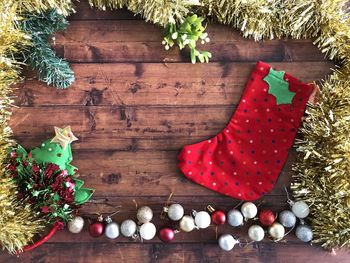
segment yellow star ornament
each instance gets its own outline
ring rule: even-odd
[[[71,128],[72,127],[68,126],[64,128],[63,129],[58,127],[54,127],[55,132],[55,136],[51,141],[51,143],[56,143],[60,144],[63,149],[66,149],[67,145],[73,142],[74,141],[78,140],[78,138],[74,136],[74,135],[71,130]]]

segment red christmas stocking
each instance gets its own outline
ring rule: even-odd
[[[199,184],[220,193],[242,200],[254,200],[269,192],[273,188],[287,158],[289,150],[292,146],[308,100],[313,88],[290,75],[282,71],[277,71],[263,62],[258,62],[250,77],[238,106],[228,125],[221,132],[211,139],[191,145],[184,146],[178,157],[178,166],[187,178]]]

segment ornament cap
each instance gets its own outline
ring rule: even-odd
[[[208,212],[212,213],[216,210],[210,205],[208,205],[207,208]]]

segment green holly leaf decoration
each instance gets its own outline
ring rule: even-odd
[[[84,185],[84,181],[79,179],[74,179],[75,185],[75,189],[78,190]]]
[[[92,196],[94,192],[94,189],[86,188],[80,188],[75,191],[74,199],[76,204],[79,205],[80,205],[88,201]]]
[[[276,103],[277,105],[284,104],[291,104],[294,97],[296,93],[289,90],[289,84],[288,82],[284,80],[284,76],[285,72],[283,71],[277,71],[270,67],[269,74],[265,77],[263,79],[268,85],[269,86],[268,93],[269,94],[273,95],[276,99]]]

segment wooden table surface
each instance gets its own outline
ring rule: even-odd
[[[187,213],[193,208],[199,211],[209,204],[226,211],[238,204],[238,200],[222,196],[188,181],[176,168],[176,156],[183,145],[204,140],[218,133],[228,122],[238,103],[246,81],[257,60],[263,60],[298,77],[307,82],[320,79],[331,72],[330,68],[333,64],[324,60],[324,56],[312,44],[312,40],[279,40],[259,42],[242,38],[239,33],[227,26],[212,24],[207,27],[211,42],[204,47],[214,54],[209,64],[190,64],[188,51],[179,52],[176,48],[166,52],[161,44],[162,30],[125,11],[105,12],[90,9],[85,2],[77,5],[77,13],[70,18],[70,25],[67,31],[56,35],[54,46],[58,54],[65,57],[71,63],[77,80],[67,91],[51,88],[32,78],[33,73],[27,72],[28,79],[16,90],[18,108],[14,110],[11,122],[15,137],[25,148],[31,148],[53,135],[53,126],[71,125],[79,141],[73,144],[74,157],[73,164],[79,167],[81,176],[89,187],[97,188],[93,200],[80,211],[84,214],[121,212],[114,218],[118,223],[127,218],[135,218],[136,211],[134,201],[139,205],[149,205],[155,212],[154,224],[158,227],[170,224],[160,219],[159,214],[170,193],[174,193],[172,201],[183,204]],[[316,247],[301,243],[291,233],[286,242],[275,243],[268,240],[241,248],[237,247],[230,252],[223,252],[217,245],[216,234],[230,233],[245,240],[248,224],[240,228],[222,227],[177,234],[174,243],[162,244],[158,238],[142,243],[122,238],[111,241],[104,237],[91,238],[85,229],[82,234],[74,235],[65,230],[58,233],[47,243],[32,252],[23,254],[18,258],[9,256],[4,251],[0,255],[1,262],[202,262],[350,262],[350,256],[344,251],[335,256]],[[291,180],[291,165],[296,156],[293,152],[273,191],[256,203],[279,212],[287,207],[283,185],[288,185]]]

